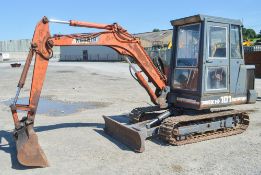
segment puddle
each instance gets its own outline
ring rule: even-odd
[[[44,97],[40,98],[37,111],[37,114],[42,114],[50,116],[63,116],[75,113],[88,109],[94,109],[101,108],[105,107],[109,105],[109,103],[101,102],[66,102],[57,100],[53,100],[46,98],[42,98]],[[26,98],[20,98],[17,102],[17,104],[28,104],[28,97]],[[12,101],[10,100],[6,101],[3,102],[3,103],[8,106],[10,105]]]

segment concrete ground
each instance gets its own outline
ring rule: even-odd
[[[10,68],[10,64],[0,63],[0,174],[6,175],[13,174],[102,174],[221,174],[234,175],[243,174],[261,174],[261,96],[256,104],[236,106],[237,108],[252,110],[250,117],[251,123],[247,131],[242,134],[225,138],[216,139],[198,143],[176,147],[167,145],[156,139],[146,141],[146,151],[142,153],[135,153],[103,132],[104,122],[101,115],[112,115],[126,113],[139,106],[146,106],[151,103],[145,91],[129,74],[127,64],[121,63],[59,63],[51,62],[48,71],[42,94],[43,98],[55,102],[65,104],[64,110],[59,111],[62,115],[48,111],[36,115],[35,129],[39,138],[40,143],[50,163],[50,167],[29,169],[20,165],[16,159],[16,152],[14,142],[10,133],[14,127],[8,105],[10,99],[14,97],[17,83],[23,68]],[[83,104],[88,105],[76,111],[67,109],[66,104]],[[20,97],[28,97],[29,93],[30,76]],[[261,79],[256,79],[257,90],[261,95]]]

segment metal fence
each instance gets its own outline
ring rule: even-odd
[[[254,46],[246,46],[244,47],[244,51],[245,53],[254,52],[261,52],[261,45],[258,45]]]

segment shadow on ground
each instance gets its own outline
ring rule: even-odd
[[[36,132],[40,132],[52,130],[66,128],[71,128],[84,127],[88,127],[103,128],[104,126],[104,124],[98,123],[61,123],[59,124],[50,125],[44,126],[40,126],[34,127],[34,129]]]
[[[98,129],[94,129],[94,131],[95,131],[99,134],[107,139],[111,142],[113,143],[121,149],[121,150],[126,151],[132,151],[132,150],[123,144],[119,141],[110,136],[103,131],[105,130]]]
[[[121,149],[123,150],[130,151],[132,151],[130,149],[121,143],[111,137],[104,132],[102,128],[104,128],[104,124],[98,123],[60,123],[62,124],[57,124],[44,126],[40,126],[34,127],[34,130],[37,132],[41,132],[58,129],[64,128],[91,127],[95,127],[94,131],[109,140]],[[17,155],[15,142],[12,135],[12,132],[8,131],[0,130],[0,150],[8,154],[10,154],[12,166],[13,169],[20,170],[25,170],[29,168],[34,168],[32,167],[27,167],[20,165],[17,159]],[[6,140],[6,144],[1,143],[4,140]]]
[[[6,140],[7,144],[4,144],[0,143],[0,151],[4,151],[6,153],[10,154],[12,166],[13,170],[14,169],[20,170],[27,169],[27,168],[19,164],[19,163],[16,156],[16,150],[15,141],[14,143],[12,132],[8,132],[8,131],[1,130],[0,133],[0,140],[1,142],[4,138]]]

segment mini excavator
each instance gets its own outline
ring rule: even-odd
[[[74,20],[67,21],[53,20],[43,17],[36,26],[28,56],[19,81],[15,98],[10,106],[15,127],[13,134],[16,144],[18,161],[23,165],[34,167],[45,167],[49,165],[48,161],[38,142],[38,138],[34,130],[35,116],[49,61],[53,54],[52,46],[86,46],[90,45],[107,46],[124,55],[125,60],[130,64],[130,68],[139,84],[146,90],[151,100],[155,105],[147,107],[134,108],[128,115],[104,116],[106,133],[119,140],[130,148],[137,152],[143,152],[145,148],[145,140],[153,136],[158,136],[163,140],[172,145],[181,145],[243,133],[249,125],[249,116],[245,111],[223,108],[229,106],[256,102],[257,95],[255,88],[254,66],[244,64],[244,57],[242,43],[242,24],[240,20],[227,19],[202,15],[197,15],[171,21],[173,28],[172,54],[170,63],[167,72],[160,59],[154,64],[142,46],[139,39],[133,36],[116,23],[110,25],[76,21]],[[102,32],[83,34],[57,35],[51,36],[49,29],[49,23],[60,23],[78,27],[102,29]],[[34,64],[30,94],[29,104],[17,104],[20,92],[24,85],[33,57]],[[17,111],[23,111],[28,114],[24,117],[19,117]],[[142,71],[138,71],[129,58],[132,58]]]

